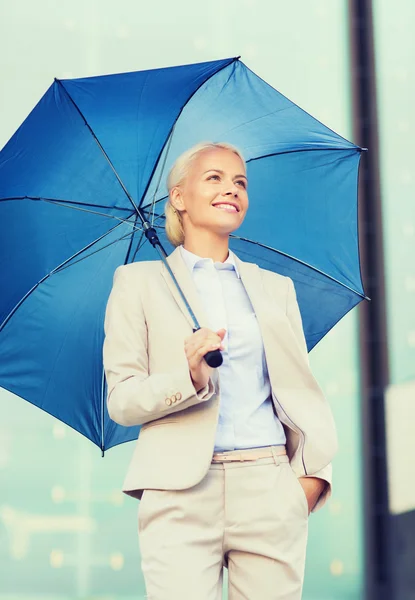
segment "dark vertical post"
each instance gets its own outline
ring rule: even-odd
[[[366,294],[373,300],[360,304],[360,345],[361,367],[362,416],[364,492],[366,600],[390,600],[394,599],[391,557],[391,543],[387,475],[387,465],[385,423],[385,391],[389,381],[385,295],[381,198],[380,185],[375,63],[372,6],[372,0],[350,0],[349,5],[349,15],[354,134],[355,143],[368,148],[368,152],[362,155],[359,189],[359,220],[360,224],[359,239],[362,262],[362,275]]]

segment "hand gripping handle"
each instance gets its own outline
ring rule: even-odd
[[[204,358],[208,365],[213,368],[216,368],[222,365],[223,361],[223,357],[221,351],[218,349],[210,351],[208,351],[204,356]],[[194,333],[199,329],[195,328],[194,327],[193,332]]]
[[[207,352],[204,356],[204,358],[207,363],[210,367],[216,368],[220,366],[223,362],[223,357],[221,351],[218,349]]]

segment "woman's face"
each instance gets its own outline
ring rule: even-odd
[[[221,148],[202,151],[191,163],[187,176],[182,184],[172,190],[171,200],[176,209],[182,211],[183,223],[185,230],[189,227],[207,229],[219,235],[226,235],[232,232],[242,224],[248,208],[247,180],[243,161],[234,152]]]

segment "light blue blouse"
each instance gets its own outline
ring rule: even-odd
[[[271,395],[271,389],[262,338],[254,310],[240,277],[232,250],[224,263],[214,261],[210,258],[201,258],[180,246],[181,254],[192,276],[208,319],[209,327],[214,331],[224,328],[227,332],[224,339],[223,364],[219,367],[220,395],[219,419],[215,443],[215,452],[282,444],[287,443],[283,426],[273,411]]]

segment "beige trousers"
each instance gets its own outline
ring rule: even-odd
[[[288,456],[273,456],[245,462],[229,462],[212,464],[205,478],[193,488],[177,491],[145,490],[138,511],[139,544],[148,600],[220,600],[222,596],[222,578],[224,565],[228,568],[228,600],[300,600],[302,591],[308,529],[308,504],[303,490],[289,464]]]

